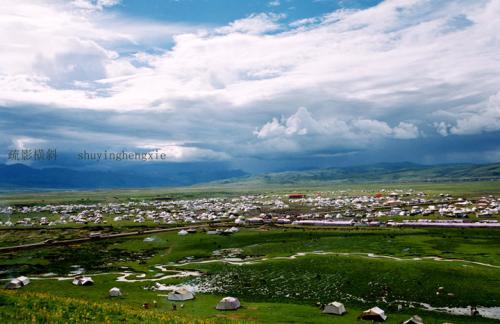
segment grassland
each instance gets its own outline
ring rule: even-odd
[[[219,183],[179,188],[172,188],[113,190],[79,191],[40,192],[10,193],[0,193],[0,205],[17,205],[21,206],[32,205],[79,203],[120,202],[160,199],[189,199],[219,197],[233,197],[248,194],[260,194],[264,192],[271,195],[276,194],[282,195],[292,192],[315,193],[319,191],[334,194],[347,194],[352,195],[373,194],[383,189],[388,191],[397,190],[404,190],[425,191],[430,197],[439,195],[441,193],[447,193],[457,197],[464,197],[471,198],[486,195],[500,193],[500,181],[476,181],[454,182],[412,182],[398,183],[388,182],[366,183],[326,183],[319,182],[315,184],[306,185],[283,184],[265,185],[258,181],[247,183]]]
[[[244,230],[230,237],[208,235],[201,233],[181,237],[173,233],[154,234],[152,242],[145,242],[142,236],[5,254],[0,257],[1,277],[6,278],[22,274],[42,278],[15,292],[2,293],[0,316],[13,320],[29,320],[16,314],[14,305],[29,305],[32,314],[39,307],[47,314],[56,312],[63,322],[70,312],[85,313],[86,303],[97,303],[105,309],[96,311],[96,320],[120,321],[120,317],[113,309],[125,308],[131,315],[126,317],[129,322],[161,322],[167,315],[180,321],[253,321],[273,323],[299,322],[304,323],[332,322],[332,316],[322,314],[316,304],[337,300],[344,302],[349,311],[345,317],[333,319],[339,323],[352,323],[362,309],[377,305],[385,309],[389,316],[389,323],[398,323],[414,314],[419,314],[429,323],[470,323],[471,318],[427,311],[410,307],[410,303],[428,303],[434,306],[465,307],[469,305],[497,306],[500,302],[500,243],[497,230],[481,230],[351,229],[322,230],[318,229],[263,228]],[[174,312],[169,301],[160,295],[167,292],[151,290],[156,281],[165,284],[187,283],[205,288],[206,293],[199,293],[194,301],[185,302],[183,307]],[[67,275],[76,265],[94,276],[95,285],[90,287],[74,287],[69,280],[43,278],[42,274]],[[160,264],[174,270],[197,270],[204,273],[202,277],[173,278],[151,281],[161,271],[154,267]],[[213,309],[220,296],[233,295],[240,298],[243,308],[233,312],[219,312]],[[213,255],[215,250],[238,249],[238,257],[250,263],[230,264]],[[144,274],[143,281],[117,283],[116,279],[125,269],[137,275]],[[111,300],[107,297],[107,290],[116,285],[125,292],[122,298]],[[146,310],[140,308],[143,303],[154,304],[153,300],[157,301],[157,308]],[[52,306],[43,305],[44,293],[52,297]],[[439,261],[425,258],[431,256],[454,261]],[[293,258],[288,257],[304,252],[313,253]],[[474,319],[478,323],[488,323],[494,320]],[[370,253],[387,258],[369,256]],[[402,305],[403,309],[398,311],[397,305]]]
[[[25,274],[33,279],[31,284],[16,291],[0,290],[0,318],[2,323],[36,322],[43,323],[91,322],[170,323],[254,322],[265,323],[355,323],[361,310],[377,305],[385,309],[389,316],[388,323],[399,323],[415,314],[421,315],[426,323],[495,323],[493,319],[460,316],[423,309],[422,303],[438,307],[453,307],[464,308],[469,306],[498,307],[500,302],[500,231],[484,229],[425,229],[375,228],[296,228],[284,226],[266,226],[258,228],[247,228],[231,236],[208,235],[203,233],[180,236],[175,233],[161,233],[88,242],[76,245],[56,246],[0,254],[0,279],[4,280]],[[228,183],[177,189],[128,190],[6,194],[0,196],[2,205],[24,205],[139,201],[154,199],[190,199],[212,197],[231,197],[264,192],[259,183],[246,186]],[[419,183],[319,184],[306,187],[291,185],[272,185],[265,189],[266,194],[285,195],[293,191],[314,195],[319,191],[327,195],[369,195],[381,190],[424,191],[429,199],[446,193],[456,197],[472,198],[500,194],[500,181],[478,181],[449,183]],[[109,223],[97,225],[63,225],[55,227],[0,228],[0,246],[6,246],[52,239],[68,239],[88,236],[89,232],[115,233],[158,224]],[[172,303],[165,298],[167,292],[152,289],[157,282],[166,285],[188,284],[200,288],[195,300],[179,303],[176,311],[172,311]],[[348,312],[343,318],[322,314],[318,305],[335,300],[346,304]],[[243,307],[237,311],[221,312],[214,308],[220,298],[229,295],[239,297]],[[88,287],[73,286],[68,274],[80,269],[94,278],[95,285]],[[107,293],[110,288],[117,286],[124,292],[122,297],[110,299]],[[199,271],[202,276],[166,277],[180,271]],[[52,217],[47,211],[29,217]],[[11,219],[27,217],[23,214],[12,214]],[[141,306],[145,303],[156,306],[146,310]],[[116,281],[126,273],[128,281]]]

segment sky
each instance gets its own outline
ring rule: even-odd
[[[492,0],[160,0],[118,0],[30,1],[0,2],[0,163],[12,163],[7,153],[17,149],[56,148],[61,158],[56,161],[24,161],[35,166],[60,165],[82,167],[74,158],[81,151],[160,152],[166,154],[168,163],[217,162],[252,173],[386,162],[408,161],[426,164],[471,162],[487,163],[500,161],[500,1]]]

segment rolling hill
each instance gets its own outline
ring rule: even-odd
[[[175,187],[197,185],[201,186],[256,187],[274,186],[283,185],[290,186],[301,185],[305,186],[341,183],[392,182],[418,182],[500,180],[500,163],[480,165],[472,164],[422,165],[410,163],[381,163],[379,164],[354,166],[270,173],[255,175],[248,175],[240,170],[225,169],[213,165],[191,166],[145,166],[107,171],[103,170],[76,170],[64,168],[53,168],[37,169],[22,164],[6,165],[0,165],[0,187],[9,191],[15,189],[93,189]]]
[[[379,164],[354,166],[348,167],[334,167],[330,168],[301,171],[294,171],[271,173],[234,178],[213,182],[213,184],[242,186],[249,185],[255,186],[276,185],[313,185],[331,183],[351,183],[374,182],[415,182],[460,181],[500,180],[500,163],[479,165],[475,164],[422,165],[411,163],[381,163]]]

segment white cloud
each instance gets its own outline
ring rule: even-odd
[[[107,7],[117,6],[120,2],[120,0],[73,0],[72,3],[75,7],[82,9],[91,10],[102,10]]]
[[[281,121],[281,122],[274,118],[259,129],[255,130],[254,133],[258,138],[264,138],[278,136],[282,136],[305,135],[309,133],[322,133],[326,131],[323,126],[312,117],[306,108],[300,107],[295,114],[291,115],[288,119]]]
[[[411,123],[404,122],[400,122],[398,126],[396,126],[393,130],[393,135],[395,138],[402,139],[413,139],[419,137],[420,133],[418,129],[418,127]]]
[[[205,149],[194,147],[172,144],[166,145],[150,145],[142,146],[141,148],[151,149],[150,153],[154,153],[154,156],[158,156],[160,157],[159,161],[184,162],[188,161],[209,160],[214,160],[218,161],[222,160],[226,160],[230,158],[229,155],[223,152],[217,152],[209,149]]]
[[[253,14],[246,18],[237,20],[231,23],[227,26],[221,27],[216,29],[216,32],[222,34],[228,34],[237,32],[240,33],[257,34],[261,34],[273,31],[280,29],[279,20],[284,16],[279,14],[269,13],[262,13],[260,14]]]
[[[53,109],[84,108],[99,111],[113,110],[126,115],[131,124],[138,117],[133,113],[162,112],[173,122],[163,126],[179,136],[175,140],[222,145],[221,150],[244,155],[246,150],[258,150],[262,143],[272,143],[289,151],[300,150],[306,143],[317,150],[339,147],[365,147],[374,141],[385,138],[410,139],[421,136],[420,125],[434,126],[438,134],[472,134],[500,130],[498,96],[500,88],[500,67],[498,63],[500,19],[500,2],[493,0],[387,0],[374,7],[361,10],[342,10],[285,25],[280,15],[261,13],[237,20],[225,26],[210,27],[135,20],[107,13],[106,6],[117,5],[116,1],[78,1],[72,3],[32,1],[0,3],[0,87],[0,104],[7,107],[24,105],[48,106]],[[435,119],[439,110],[446,119]]]
[[[79,100],[79,107],[99,109],[144,109],[152,106],[170,107],[179,100],[217,101],[227,106],[250,106],[262,101],[270,101],[302,94],[303,104],[312,105],[307,96],[313,91],[321,92],[324,100],[358,100],[395,110],[421,97],[426,104],[437,104],[456,99],[456,93],[448,87],[463,88],[460,96],[481,95],[488,96],[498,91],[500,84],[492,81],[491,74],[500,74],[496,58],[500,45],[495,40],[499,20],[491,19],[500,9],[494,1],[468,1],[446,2],[414,0],[410,1],[387,1],[373,8],[355,11],[339,11],[319,19],[311,19],[307,29],[293,29],[270,35],[265,33],[278,31],[280,15],[272,14],[256,14],[215,30],[186,33],[189,28],[166,24],[128,21],[124,18],[106,16],[104,12],[97,15],[78,15],[64,6],[52,6],[27,2],[2,8],[0,20],[2,49],[0,59],[11,64],[0,66],[0,73],[6,75],[35,75],[48,78],[47,92],[28,96],[40,99],[35,102],[67,107]],[[173,35],[174,48],[148,55],[148,65],[137,66],[137,56],[120,55],[119,48],[145,42],[152,35],[159,35],[156,39]],[[74,93],[72,99],[64,90],[72,81],[85,82],[94,81],[94,92]],[[454,16],[464,16],[473,24],[463,29],[443,29]],[[22,94],[8,88],[0,96],[23,100],[31,88],[27,87]],[[25,13],[20,19],[16,12]]]
[[[99,82],[99,80],[119,77],[134,76],[144,71],[147,67],[134,65],[135,58],[119,53],[134,48],[145,49],[159,42],[166,43],[173,41],[174,35],[196,30],[200,26],[192,26],[135,20],[113,15],[108,15],[104,12],[89,12],[77,10],[88,5],[94,8],[101,8],[116,5],[119,1],[108,0],[98,1],[78,1],[69,3],[61,1],[25,1],[12,3],[0,2],[0,62],[0,80],[4,80],[0,92],[0,102],[9,103],[50,105],[54,107],[67,107],[97,109],[120,109],[120,102],[110,99],[115,92],[107,85]]]
[[[46,141],[42,139],[40,139],[24,136],[20,136],[22,137],[17,137],[13,138],[12,143],[10,147],[13,149],[23,150],[24,149],[34,149],[36,145],[40,145],[46,143]]]
[[[392,128],[385,122],[379,120],[365,119],[340,120],[335,118],[323,119],[319,120],[314,118],[305,107],[301,107],[292,115],[286,119],[282,118],[279,120],[275,118],[256,129],[253,133],[256,137],[263,141],[261,145],[266,146],[272,145],[273,147],[279,143],[282,151],[289,149],[295,150],[299,145],[294,141],[303,143],[308,142],[307,147],[301,146],[304,151],[309,148],[316,149],[322,147],[328,147],[328,144],[333,144],[337,147],[363,147],[383,138],[408,139],[413,139],[419,137],[420,133],[417,126],[408,122],[401,122],[396,126]]]
[[[476,110],[463,112],[458,119],[455,126],[451,127],[450,132],[453,134],[463,135],[474,134],[485,132],[497,131],[500,130],[500,92],[495,95],[491,96],[483,106]]]
[[[442,136],[447,136],[449,135],[449,131],[451,127],[450,125],[442,121],[441,122],[437,122],[433,123],[433,125],[436,129],[437,133],[441,135]]]

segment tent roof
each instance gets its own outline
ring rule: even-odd
[[[378,316],[384,320],[387,319],[387,316],[386,316],[384,311],[378,307],[376,306],[372,308],[365,311],[363,311],[362,316]]]
[[[384,310],[383,310],[380,308],[376,306],[368,310],[369,311],[379,314],[384,314]]]

